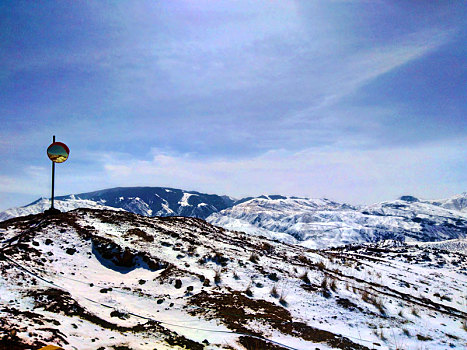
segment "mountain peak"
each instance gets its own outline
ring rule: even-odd
[[[399,199],[403,201],[410,202],[419,202],[419,199],[413,196],[409,195],[403,195],[405,196],[401,196]]]

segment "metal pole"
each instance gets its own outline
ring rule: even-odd
[[[55,168],[55,162],[52,161],[52,187],[51,204],[51,209],[54,209],[54,186]],[[55,134],[53,137],[53,142],[55,142]]]

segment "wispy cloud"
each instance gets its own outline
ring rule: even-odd
[[[465,135],[464,62],[465,12],[460,2],[437,2],[351,1],[180,1],[171,2],[150,1],[126,2],[75,2],[1,5],[0,89],[4,98],[0,106],[2,174],[0,192],[48,194],[49,181],[45,149],[54,133],[71,147],[71,159],[59,172],[66,177],[66,187],[58,184],[57,193],[79,192],[117,185],[163,185],[238,195],[274,192],[316,196],[325,195],[356,202],[371,200],[392,197],[401,190],[390,181],[394,177],[420,188],[411,178],[421,178],[427,195],[434,194],[433,183],[446,183],[449,173],[441,179],[433,177],[449,166],[457,180],[446,186],[446,192],[455,192],[466,180],[459,174],[464,169],[455,158],[462,150],[453,141]],[[427,157],[432,150],[434,165],[424,172],[401,157],[385,165],[381,160],[402,154],[416,162]],[[157,148],[160,154],[150,154],[150,148]],[[368,186],[375,189],[370,195],[366,193]]]
[[[460,172],[452,173],[451,169],[455,167],[464,169],[467,175],[467,168],[464,161],[467,154],[462,148],[463,139],[454,141],[449,144],[433,144],[415,148],[401,147],[388,149],[352,151],[334,148],[305,150],[298,152],[291,152],[283,150],[270,151],[253,158],[233,160],[225,159],[204,159],[191,155],[178,155],[164,154],[158,150],[153,150],[154,156],[149,160],[120,161],[118,157],[107,161],[104,166],[107,174],[113,182],[151,185],[157,180],[157,184],[241,196],[275,192],[276,193],[317,197],[326,196],[342,201],[357,203],[367,203],[389,199],[407,193],[435,198],[464,190],[467,186],[467,177]],[[437,187],[431,187],[431,183],[436,183]]]

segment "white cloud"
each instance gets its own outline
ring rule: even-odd
[[[410,148],[399,147],[390,149],[368,150],[310,149],[294,153],[283,150],[270,151],[252,158],[232,160],[226,159],[201,159],[191,155],[172,155],[160,153],[155,149],[152,160],[120,161],[117,157],[104,165],[105,169],[112,182],[129,185],[169,186],[237,196],[256,195],[264,193],[273,193],[319,197],[324,196],[353,203],[366,203],[394,198],[407,193],[429,198],[442,197],[447,194],[465,191],[467,184],[467,176],[458,174],[467,174],[467,170],[452,172],[453,167],[466,167],[465,163],[466,153],[460,141],[444,144],[434,144]]]

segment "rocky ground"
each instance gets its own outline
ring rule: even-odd
[[[45,344],[59,345],[66,349],[379,349],[464,349],[467,344],[467,260],[462,241],[457,240],[443,246],[389,241],[377,243],[353,245],[325,250],[316,250],[216,227],[200,219],[183,217],[149,218],[125,212],[90,209],[80,209],[55,216],[34,215],[0,222],[1,255],[0,296],[0,349],[36,349]]]

